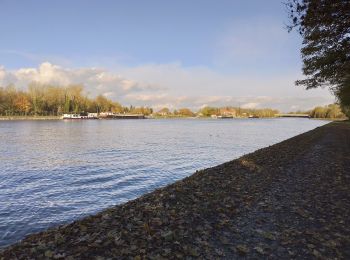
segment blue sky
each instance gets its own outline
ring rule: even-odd
[[[0,0],[0,83],[5,84],[12,82],[22,87],[34,80],[44,83],[66,84],[79,83],[85,84],[90,95],[103,94],[124,103],[132,103],[137,105],[168,106],[172,107],[185,106],[196,108],[206,105],[233,105],[242,104],[251,107],[273,106],[283,110],[303,109],[332,102],[333,98],[327,90],[315,90],[306,92],[300,87],[294,87],[293,82],[301,77],[301,61],[300,56],[301,38],[295,33],[288,33],[284,25],[289,21],[281,0],[259,1],[218,0],[166,1],[136,1],[88,0],[82,1]]]

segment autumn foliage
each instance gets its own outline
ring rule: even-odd
[[[109,99],[102,95],[100,95],[95,98],[89,98],[82,85],[57,86],[53,85],[44,85],[35,83],[31,83],[26,91],[18,89],[12,84],[5,87],[0,87],[0,115],[49,115],[56,116],[65,113],[98,112],[110,111],[117,113],[138,113],[147,115],[152,113],[152,109],[145,107],[124,107],[120,104]]]

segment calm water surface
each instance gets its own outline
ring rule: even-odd
[[[145,193],[188,176],[196,170],[219,164],[260,148],[270,145],[322,125],[328,122],[305,119],[255,119],[209,120],[105,120],[83,121],[0,121],[0,248],[21,239],[27,234],[40,231],[54,225],[67,222],[98,211],[107,207],[133,199]]]

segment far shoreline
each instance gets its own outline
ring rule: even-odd
[[[144,119],[188,119],[205,120],[209,120],[228,121],[238,119],[277,119],[296,118],[300,118],[302,117],[263,117],[255,118],[243,117],[225,118],[225,119],[206,117],[149,117]],[[65,120],[58,116],[0,116],[0,121],[40,121],[51,120],[49,121],[58,120]],[[304,119],[322,120],[333,121],[342,121],[345,119],[333,118],[313,118],[309,117],[311,118],[302,118]],[[116,120],[127,120],[125,119],[113,119]],[[71,120],[69,119],[64,119],[67,120]],[[129,120],[131,119],[126,119]],[[77,120],[80,121],[82,120]]]
[[[59,116],[0,116],[0,121],[13,121],[18,120],[22,121],[31,120],[59,120],[62,118]]]

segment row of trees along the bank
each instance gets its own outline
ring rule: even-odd
[[[90,98],[84,93],[84,89],[82,85],[71,85],[66,87],[49,85],[43,85],[32,83],[29,86],[27,91],[17,89],[13,84],[6,87],[0,87],[0,115],[10,116],[17,115],[60,115],[64,113],[99,112],[131,113],[149,115],[153,113],[152,108],[146,107],[126,107],[105,97],[100,95],[95,98]],[[207,106],[196,112],[192,111],[188,108],[182,108],[172,111],[168,108],[163,108],[154,114],[155,116],[166,117],[191,117],[198,116],[203,117],[220,116],[243,117],[253,116],[256,117],[273,117],[280,112],[271,108],[257,109],[250,109],[230,106],[222,107],[209,107]],[[344,118],[345,116],[341,111],[340,106],[336,104],[332,104],[324,107],[317,107],[310,111],[299,113],[307,113],[314,118]]]
[[[252,109],[236,107],[203,107],[199,112],[201,115],[206,116],[219,115],[223,116],[228,115],[226,116],[243,117],[249,116],[264,117],[274,117],[277,113],[278,115],[279,111],[274,109],[267,108],[257,109]]]
[[[197,112],[194,112],[186,108],[181,109],[172,111],[169,108],[165,107],[156,112],[155,115],[162,117],[186,117],[197,116],[202,117],[221,116],[244,117],[253,116],[263,118],[274,117],[280,112],[277,110],[267,108],[261,109],[249,109],[237,107],[210,107],[208,106],[201,109]],[[343,113],[339,104],[331,104],[324,106],[318,106],[310,110],[306,111],[302,111],[290,112],[290,114],[308,114],[311,118],[338,119],[345,119],[346,115]]]
[[[289,10],[289,15],[291,22],[289,30],[296,28],[303,38],[303,45],[301,51],[303,62],[303,73],[307,78],[296,81],[297,85],[305,86],[308,89],[328,86],[336,96],[344,113],[350,118],[350,0],[289,0],[286,4]]]
[[[328,104],[330,105],[322,106],[318,106],[308,111],[304,111],[300,110],[300,111],[291,112],[288,114],[307,114],[312,118],[318,118],[323,119],[321,118],[328,119],[346,119],[346,115],[343,113],[341,108],[339,104]]]
[[[228,106],[230,107],[210,107],[208,106],[203,108],[196,112],[194,112],[187,108],[182,108],[177,110],[171,111],[169,108],[165,107],[156,112],[155,115],[163,117],[191,117],[196,116],[203,117],[220,116],[243,117],[253,116],[260,117],[273,117],[280,112],[277,110],[267,108],[261,109],[248,109],[236,107]]]
[[[151,114],[153,112],[151,108],[145,107],[124,107],[120,104],[100,95],[95,98],[88,98],[82,85],[71,85],[66,87],[49,85],[44,85],[33,83],[28,86],[27,91],[18,89],[13,85],[9,85],[5,87],[0,87],[0,115],[5,115],[9,116],[14,115],[60,115],[64,113],[96,112],[112,111],[118,113],[135,113],[147,115]]]
[[[346,117],[344,113],[342,113],[341,107],[337,104],[331,104],[327,106],[320,106],[316,107],[312,110],[309,113],[310,117],[315,118],[321,118],[340,119],[345,119]]]

